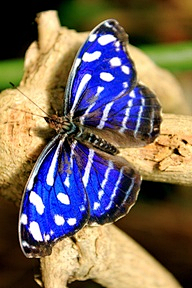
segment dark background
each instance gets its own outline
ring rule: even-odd
[[[26,50],[32,41],[37,40],[37,33],[35,19],[37,13],[43,11],[51,9],[58,10],[62,25],[81,31],[90,30],[101,21],[108,18],[116,18],[129,34],[131,44],[138,46],[144,44],[175,43],[183,41],[190,41],[192,37],[192,4],[191,0],[173,0],[165,1],[161,0],[111,1],[93,1],[87,0],[65,1],[39,1],[4,1],[1,8],[0,26],[1,30],[0,60],[23,58]],[[138,202],[127,217],[119,221],[117,225],[131,236],[150,252],[157,259],[177,278],[184,287],[188,288],[192,287],[192,215],[191,211],[192,205],[192,193],[191,188],[187,187],[157,183],[143,182]],[[0,279],[0,288],[23,287],[40,287],[33,281],[33,275],[39,275],[38,261],[25,258],[20,249],[17,237],[18,208],[11,203],[0,198]],[[176,75],[187,94],[189,90],[189,79],[191,82],[191,71],[179,71]],[[76,283],[69,287],[85,287],[84,283]],[[101,287],[92,283],[88,282],[86,287]]]
[[[100,22],[108,18],[113,17],[120,21],[122,25],[129,34],[132,44],[161,43],[175,43],[181,41],[191,40],[192,36],[192,5],[190,0],[183,0],[182,3],[178,0],[137,0],[133,1],[129,0],[95,0],[91,1],[87,0],[61,0],[47,1],[30,0],[26,2],[20,1],[3,1],[3,6],[1,7],[0,28],[1,34],[0,59],[7,59],[19,57],[23,57],[26,50],[30,43],[35,39],[37,39],[37,35],[35,19],[37,13],[46,10],[58,10],[62,25],[66,25],[70,28],[74,28],[79,31],[83,31],[91,29]]]

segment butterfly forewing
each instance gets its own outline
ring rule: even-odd
[[[131,92],[125,94],[121,97],[114,99],[114,101],[107,103],[103,112],[98,107],[97,113],[90,111],[87,114],[80,117],[80,121],[82,125],[87,126],[92,126],[97,129],[96,133],[100,135],[110,142],[117,146],[126,146],[131,147],[142,146],[152,142],[159,134],[160,130],[161,116],[161,107],[155,95],[148,88],[141,84],[137,84]],[[99,125],[94,125],[99,122]]]
[[[85,115],[91,111],[97,111],[97,113],[101,110],[101,112],[105,109],[106,103],[110,103],[115,98],[120,96],[126,91],[130,91],[135,84],[136,76],[134,65],[127,51],[126,46],[128,39],[127,35],[121,26],[114,20],[107,20],[102,23],[91,32],[87,40],[80,50],[76,58],[71,72],[69,78],[70,85],[66,91],[66,97],[65,114],[69,113],[73,115],[75,113],[74,118],[81,115]],[[99,115],[97,114],[98,118],[96,121],[95,125],[99,124]]]
[[[88,221],[89,213],[89,209],[87,195],[85,192],[80,171],[76,159],[73,155],[73,151],[69,146],[67,142],[62,139],[54,142],[50,149],[45,148],[41,155],[42,159],[37,160],[38,167],[35,166],[27,184],[20,212],[20,242],[24,252],[27,257],[39,257],[49,255],[51,252],[51,247],[55,242],[63,237],[72,235],[84,226],[84,224]]]

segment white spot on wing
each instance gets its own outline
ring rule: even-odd
[[[111,195],[109,204],[107,206],[105,209],[108,210],[110,209],[114,201],[114,197],[116,196],[116,192],[117,190],[122,177],[124,168],[122,167],[120,170],[119,176],[114,188]]]
[[[124,88],[126,88],[124,89],[128,88],[129,84],[128,86],[128,82],[124,82],[122,83],[123,87]]]
[[[98,202],[94,202],[93,210],[97,210],[100,206],[100,203]]]
[[[130,71],[129,67],[125,65],[122,65],[121,68],[122,72],[126,74],[127,75],[129,75]]]
[[[101,72],[100,75],[100,79],[107,82],[111,82],[114,78],[114,76],[110,73],[105,72]]]
[[[57,197],[59,201],[63,204],[68,205],[70,204],[70,200],[67,194],[61,193],[61,192],[57,194]]]
[[[101,55],[101,52],[100,51],[96,51],[92,53],[85,52],[82,58],[83,61],[86,62],[91,62],[99,59]]]
[[[87,84],[90,80],[92,76],[90,75],[92,74],[87,74],[89,73],[85,74],[81,80],[81,81],[78,87],[74,101],[73,105],[71,109],[71,114],[73,114],[72,112],[75,108],[78,102],[81,95]]]
[[[86,166],[84,172],[84,174],[82,178],[83,183],[85,188],[86,188],[89,178],[90,171],[92,166],[94,154],[94,150],[93,149],[89,149],[89,153]]]
[[[75,225],[77,221],[76,218],[69,218],[67,221],[67,223],[71,226]]]
[[[117,189],[120,189],[119,186],[120,183],[123,175],[124,168],[123,166],[120,170],[119,176],[114,188],[113,192],[110,198],[110,201],[108,205],[105,209],[107,210],[111,208],[112,204],[114,203],[114,199],[116,195],[117,191]],[[126,192],[126,194],[129,194],[132,189],[134,185],[134,181],[132,181],[131,184]]]
[[[113,35],[109,34],[105,34],[107,35],[103,35],[98,38],[98,43],[103,46],[104,46],[116,40],[116,39]]]
[[[65,222],[64,218],[61,216],[57,214],[54,216],[54,218],[55,224],[59,226],[62,226]]]
[[[118,57],[114,57],[109,61],[111,66],[116,67],[121,66],[121,59]]]
[[[115,48],[116,52],[119,52],[120,50],[120,41],[116,41],[115,43],[115,47],[117,48]]]
[[[56,150],[50,166],[49,169],[46,179],[46,181],[47,185],[52,186],[53,186],[54,182],[54,174],[56,166],[59,153],[60,147],[63,143],[63,141],[60,141],[58,146]]]
[[[108,161],[108,165],[109,163],[108,167],[105,172],[104,178],[101,184],[101,188],[103,188],[99,190],[98,194],[98,198],[100,201],[103,195],[104,195],[104,191],[106,183],[107,183],[110,171],[112,170],[114,166],[112,161]]]
[[[143,107],[145,104],[145,99],[143,98],[141,99],[142,105],[142,107],[141,105],[139,111],[138,115],[137,122],[134,132],[134,136],[136,137],[138,131],[141,123],[141,119],[143,111]]]
[[[104,191],[100,189],[98,193],[98,198],[100,201],[103,195],[104,195]]]
[[[36,192],[32,191],[31,192],[29,198],[30,203],[34,205],[36,208],[37,211],[41,216],[44,212],[45,207],[41,198]]]
[[[84,112],[83,116],[80,117],[80,122],[83,126],[84,124],[84,120],[94,106],[95,106],[96,102],[96,101],[94,102],[90,105],[88,107],[86,111]],[[97,91],[95,97],[96,99],[99,95],[104,89],[104,88],[103,86],[99,86],[97,87]]]
[[[131,98],[127,103],[127,107],[125,113],[125,115],[122,121],[122,126],[119,131],[121,133],[122,133],[127,129],[126,124],[130,114],[130,108],[131,108],[133,104],[131,103],[133,102]]]
[[[27,225],[28,221],[28,218],[26,214],[22,214],[20,218],[20,223],[24,225]]]
[[[104,87],[103,86],[99,86],[97,87],[97,91],[96,95],[99,95],[104,89]]]
[[[64,184],[64,185],[68,187],[69,189],[70,185],[69,179],[69,175],[68,173],[65,179]]]
[[[135,91],[133,89],[129,94],[129,95],[131,98],[135,98],[136,96]]]
[[[115,46],[117,48],[121,47],[120,46],[120,41],[116,41]]]
[[[110,110],[114,103],[113,101],[111,102],[109,102],[105,107],[103,111],[103,112],[99,125],[97,125],[98,130],[99,129],[103,129],[104,126],[106,121],[108,120],[108,115]]]
[[[97,37],[97,35],[95,34],[91,34],[88,39],[89,42],[94,42]]]
[[[28,178],[30,179],[27,185],[26,191],[27,190],[29,191],[32,190],[34,183],[34,177],[36,176]]]
[[[29,226],[29,230],[33,237],[36,241],[43,241],[42,235],[40,229],[39,224],[37,222],[33,221],[32,221]]]
[[[81,63],[81,59],[79,58],[77,58],[74,63],[73,69],[76,70],[80,64]]]
[[[83,116],[80,117],[80,121],[83,126],[85,117],[86,116],[87,116],[89,112],[93,107],[96,103],[91,103],[93,104],[89,105]]]

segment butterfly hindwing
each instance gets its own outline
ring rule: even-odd
[[[104,224],[113,222],[125,215],[134,204],[136,202],[137,196],[141,182],[141,178],[139,175],[131,166],[127,161],[120,157],[109,155],[98,150],[92,149],[78,142],[74,148],[77,160],[81,158],[81,164],[78,168],[81,170],[84,186],[87,193],[90,209],[90,215],[89,224],[95,223],[100,224]]]
[[[87,114],[80,117],[80,121],[82,125],[87,126],[91,126],[97,129],[95,133],[99,134],[107,140],[117,146],[126,146],[131,147],[142,146],[152,142],[158,135],[160,131],[161,115],[161,107],[156,97],[152,92],[152,91],[145,86],[138,83],[131,92],[126,93],[122,96],[115,99],[113,101],[106,104],[104,110],[99,108],[97,111],[90,110]],[[115,137],[112,136],[115,134]],[[102,130],[104,131],[97,131]]]
[[[27,257],[39,257],[51,254],[51,246],[57,241],[63,237],[72,235],[84,226],[88,220],[89,214],[88,200],[84,188],[77,162],[75,157],[73,157],[73,153],[66,141],[62,140],[53,141],[53,145],[49,145],[49,149],[46,147],[37,161],[38,168],[35,166],[31,174],[23,197],[20,214],[19,228],[20,232],[20,241],[23,251]]]

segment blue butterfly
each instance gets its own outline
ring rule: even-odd
[[[64,237],[73,235],[85,225],[90,225],[111,223],[124,216],[135,203],[141,183],[141,178],[137,171],[123,158],[116,156],[118,152],[118,147],[125,146],[133,147],[145,145],[152,142],[159,134],[161,119],[161,107],[154,94],[146,87],[137,83],[135,68],[126,48],[128,37],[124,30],[116,20],[106,20],[100,24],[89,34],[88,38],[78,52],[70,73],[64,99],[64,112],[62,117],[54,115],[45,119],[50,126],[56,130],[57,134],[45,148],[39,157],[33,169],[26,185],[21,205],[19,221],[19,237],[22,250],[27,257],[39,257],[50,255],[52,251],[52,247],[56,242]]]

